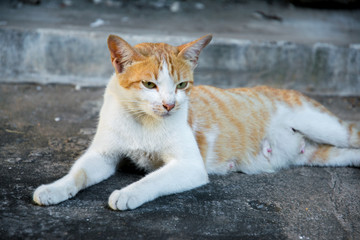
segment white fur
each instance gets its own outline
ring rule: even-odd
[[[272,154],[272,149],[268,140],[266,139],[265,139],[262,144],[262,152],[265,158],[267,158],[270,162],[270,158]]]
[[[175,87],[170,76],[165,62],[156,82],[159,91],[152,89],[142,89],[142,96],[150,103],[143,108],[149,112],[155,112],[164,102],[168,103],[174,101],[179,107],[163,118],[152,119],[149,126],[142,124],[130,113],[123,107],[123,103],[127,101],[127,93],[117,82],[116,74],[111,78],[105,93],[103,106],[100,113],[100,119],[97,132],[91,145],[85,154],[78,159],[69,173],[62,178],[50,184],[40,186],[34,193],[33,198],[36,203],[43,205],[56,204],[73,196],[80,190],[107,178],[113,174],[118,163],[122,156],[127,156],[134,160],[136,164],[148,170],[153,170],[160,161],[164,166],[152,172],[139,181],[119,190],[114,191],[109,197],[109,206],[113,209],[123,210],[136,208],[146,202],[163,195],[185,191],[208,183],[208,176],[193,134],[187,123],[187,110],[188,106],[186,94],[182,91],[175,91]],[[76,186],[77,177],[83,173],[86,177],[86,182]],[[148,158],[155,160],[150,162]]]
[[[292,121],[291,125],[296,129],[309,138],[316,142],[321,143],[333,145],[341,147],[349,147],[348,136],[346,127],[344,125],[340,124],[339,119],[324,112],[320,112],[320,111],[305,103],[304,106],[295,110],[291,115],[290,121]]]
[[[157,80],[157,84],[159,88],[159,95],[162,100],[163,103],[173,104],[175,101],[176,96],[175,91],[176,87],[171,79],[166,61],[162,61],[162,68],[160,72],[159,70],[159,75]]]

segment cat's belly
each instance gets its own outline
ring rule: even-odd
[[[206,151],[202,150],[205,161],[206,167],[209,173],[224,174],[230,171],[240,171],[249,174],[254,174],[264,172],[274,172],[282,168],[287,167],[303,155],[306,147],[306,142],[302,134],[291,127],[292,120],[290,111],[284,108],[280,108],[271,118],[267,127],[264,127],[260,132],[256,125],[252,124],[247,125],[246,131],[240,131],[232,130],[239,135],[237,136],[233,133],[227,133],[226,129],[219,127],[222,125],[213,125],[216,126],[202,132],[205,140],[206,145],[202,146]]]

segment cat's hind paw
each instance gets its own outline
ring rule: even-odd
[[[108,203],[110,208],[114,210],[123,210],[121,211],[134,209],[136,208],[143,204],[146,201],[141,200],[140,196],[138,196],[131,191],[128,191],[127,189],[124,189],[120,190],[116,190],[110,195]]]

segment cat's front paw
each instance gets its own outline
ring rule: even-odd
[[[38,187],[35,191],[33,195],[33,200],[36,204],[41,205],[51,205],[56,204],[68,199],[76,194],[76,189],[62,188],[64,187],[55,186],[52,184],[48,184],[50,185],[42,185]]]
[[[134,209],[146,202],[146,201],[141,198],[141,194],[137,194],[133,191],[129,190],[125,188],[121,190],[116,190],[110,195],[108,203],[111,209],[116,210],[129,210]]]

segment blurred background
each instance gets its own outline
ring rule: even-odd
[[[184,43],[210,33],[214,35],[213,43],[202,53],[196,75],[196,84],[210,84],[225,88],[265,84],[277,87],[297,89],[304,92],[333,95],[360,95],[360,0],[354,0],[220,0],[216,1],[196,0],[154,0],[150,1],[140,0],[129,1],[123,0],[14,0],[0,2],[0,82],[24,82],[72,84],[80,86],[104,86],[113,70],[109,60],[106,39],[109,34],[117,34],[132,44],[143,42],[165,42],[175,45]]]

